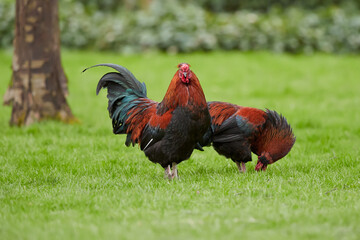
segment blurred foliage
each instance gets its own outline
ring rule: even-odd
[[[276,52],[309,53],[316,51],[335,53],[360,53],[360,12],[357,4],[360,0],[348,1],[340,7],[336,5],[341,1],[333,0],[312,0],[304,1],[309,7],[322,2],[322,7],[311,10],[301,7],[273,7],[264,12],[253,4],[257,3],[263,7],[267,1],[262,0],[246,1],[238,1],[245,6],[250,6],[256,10],[241,10],[233,12],[222,12],[228,7],[221,7],[217,13],[207,10],[201,6],[211,3],[220,2],[215,0],[200,0],[198,6],[191,1],[181,2],[173,0],[164,1],[156,0],[131,1],[127,0],[68,0],[60,2],[60,18],[61,38],[63,46],[74,48],[88,48],[129,53],[151,50],[159,50],[173,53],[180,52],[207,51],[219,49],[248,51],[253,50],[268,50]],[[6,47],[11,45],[14,25],[14,8],[13,3],[5,2],[0,4],[0,47]],[[277,1],[285,6],[290,5],[290,0]],[[223,1],[229,4],[236,1]],[[118,5],[124,6],[119,9]]]
[[[297,7],[305,9],[312,9],[321,7],[338,6],[342,5],[349,1],[341,0],[225,0],[197,0],[196,2],[201,6],[212,12],[233,12],[246,9],[246,10],[261,11],[267,11],[274,7],[281,8]],[[351,0],[352,4],[360,6],[360,0]]]
[[[197,5],[211,12],[234,12],[240,10],[268,11],[270,9],[274,7],[282,8],[295,7],[299,7],[305,9],[312,9],[321,7],[340,6],[349,2],[349,0],[195,0],[184,0],[185,3]],[[116,11],[122,8],[125,8],[129,10],[148,8],[150,2],[155,0],[63,0],[71,3],[79,2],[84,5],[88,9],[93,9],[110,12]],[[350,0],[350,2],[358,7],[360,6],[360,0]]]

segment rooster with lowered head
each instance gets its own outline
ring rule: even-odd
[[[224,102],[208,102],[209,111],[211,116],[211,127],[204,136],[201,142],[202,147],[212,143],[213,147],[219,154],[223,155],[227,158],[231,158],[237,165],[240,172],[246,172],[245,163],[252,160],[251,155],[251,151],[259,157],[255,169],[257,171],[266,170],[267,166],[286,156],[294,144],[296,139],[289,124],[283,116],[274,111],[268,110],[264,111],[259,109],[248,107],[244,107]]]
[[[178,65],[178,69],[173,78],[163,99],[160,103],[147,98],[147,91],[144,83],[140,83],[130,71],[122,66],[111,64],[100,64],[90,67],[105,66],[110,67],[117,71],[106,73],[99,81],[96,91],[97,95],[102,88],[107,88],[108,108],[109,114],[112,121],[113,130],[114,134],[128,134],[125,142],[126,146],[139,144],[140,148],[151,161],[155,163],[159,163],[165,170],[165,178],[172,179],[178,177],[177,168],[177,164],[189,158],[197,144],[210,126],[210,117],[205,97],[199,81],[197,77],[190,69],[190,65],[186,63],[182,63]]]

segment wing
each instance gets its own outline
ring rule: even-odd
[[[158,114],[158,110],[159,104],[156,102],[149,99],[137,99],[131,102],[133,106],[129,112],[128,110],[128,117],[125,123],[124,128],[128,130],[126,131],[127,135],[126,145],[129,146],[131,142],[133,145],[139,142],[141,150],[145,150],[152,145],[157,142],[161,140],[165,134],[165,131],[172,118],[172,114],[170,110],[161,115]]]
[[[212,118],[213,142],[229,142],[242,140],[251,136],[259,127],[265,123],[265,112],[261,110],[253,108],[245,107],[238,106],[233,104],[221,102],[212,102],[208,103],[210,114]]]
[[[145,98],[139,98],[126,103],[128,104],[121,103],[121,107],[119,106],[116,110],[114,114],[113,123],[114,133],[127,133],[127,138],[125,143],[128,147],[131,142],[133,146],[137,143],[141,143],[142,132],[156,111],[158,103],[152,100]],[[121,121],[117,121],[118,118]]]
[[[242,139],[248,135],[252,129],[247,126],[247,120],[240,116],[236,115],[240,107],[229,103],[221,102],[209,102],[208,104],[210,115],[211,115],[212,125],[211,125],[213,133],[212,142],[229,142],[236,141]]]
[[[214,127],[213,142],[229,142],[238,141],[247,138],[253,133],[254,129],[252,125],[250,124],[246,118],[234,114],[234,115],[225,120],[221,125],[217,126]]]

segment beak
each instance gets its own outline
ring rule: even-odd
[[[258,161],[256,166],[255,169],[256,171],[260,171],[262,169],[263,165],[260,161]]]
[[[187,76],[187,72],[184,72],[183,74],[186,80]]]

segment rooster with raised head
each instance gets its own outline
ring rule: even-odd
[[[110,72],[105,74],[99,81],[96,91],[97,95],[102,88],[107,88],[108,108],[109,114],[112,121],[113,130],[114,134],[128,134],[125,142],[126,146],[139,144],[140,148],[151,161],[155,163],[159,163],[165,170],[165,178],[172,179],[178,177],[177,164],[189,158],[197,144],[210,126],[210,117],[205,97],[199,81],[197,77],[190,69],[190,65],[186,63],[182,63],[178,65],[178,69],[173,78],[163,99],[160,103],[154,101],[147,98],[147,91],[144,83],[140,83],[130,71],[122,66],[111,64],[100,64],[90,67],[105,66],[115,69],[118,72]]]
[[[264,111],[259,109],[248,107],[244,107],[224,102],[208,102],[209,111],[211,116],[211,126],[201,141],[201,145],[204,146],[212,144],[214,149],[220,154],[233,160],[241,173],[246,171],[245,163],[251,161],[251,152],[255,153],[258,157],[257,166],[256,164],[255,171],[266,170],[267,166],[286,156],[294,144],[296,139],[289,124],[283,116],[274,111],[268,110]]]

